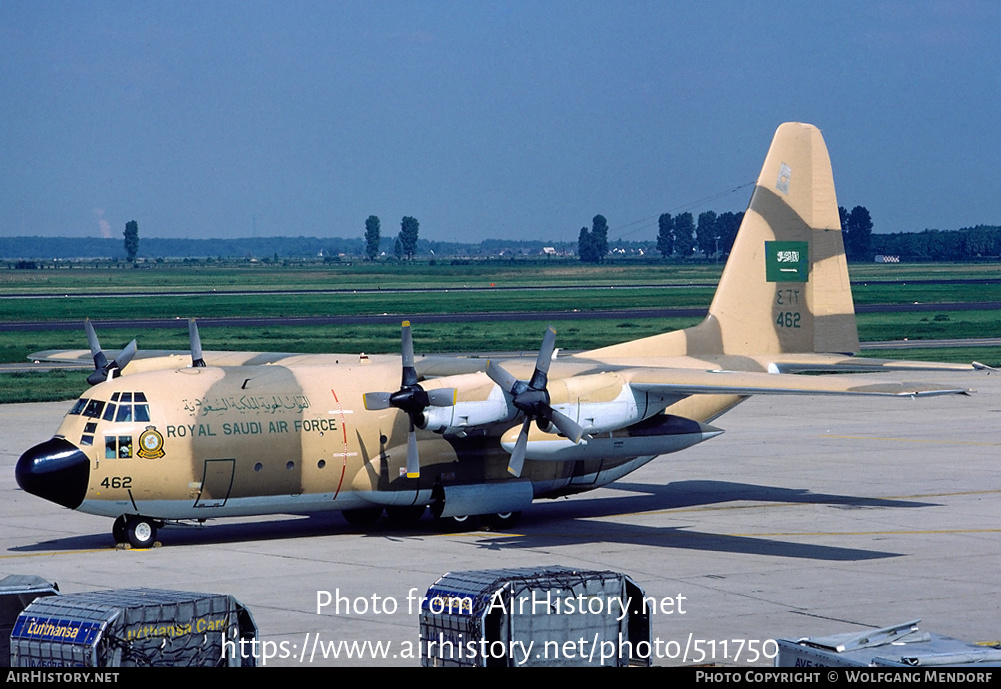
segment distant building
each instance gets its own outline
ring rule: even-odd
[[[875,255],[875,263],[900,263],[900,256],[882,255]]]

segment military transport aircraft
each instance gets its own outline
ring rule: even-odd
[[[855,375],[793,375],[805,372],[857,373],[893,370],[970,369],[974,366],[889,361],[856,357],[859,346],[830,162],[820,130],[808,124],[786,123],[777,130],[706,319],[694,327],[567,356],[556,356],[555,332],[548,328],[535,360],[415,356],[409,323],[403,323],[402,356],[381,356],[202,352],[196,326],[191,325],[191,352],[143,356],[133,343],[109,361],[88,322],[87,331],[95,366],[90,388],[70,409],[53,438],[26,451],[16,465],[16,481],[26,491],[69,508],[113,518],[115,541],[143,548],[154,543],[158,528],[169,522],[232,516],[340,510],[353,525],[371,524],[383,514],[417,519],[429,505],[436,518],[458,522],[475,515],[495,526],[511,525],[532,501],[592,490],[621,478],[657,456],[693,446],[723,432],[710,423],[752,394],[916,396],[967,392]],[[33,353],[32,358],[84,358],[86,351]]]

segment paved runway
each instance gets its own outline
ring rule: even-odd
[[[309,518],[285,517],[223,521],[206,526],[160,530],[163,547],[145,551],[114,550],[109,520],[71,512],[19,491],[12,470],[21,451],[51,436],[69,403],[0,406],[0,574],[36,574],[57,582],[63,592],[139,586],[231,593],[252,609],[264,640],[291,657],[270,659],[269,665],[297,665],[304,646],[320,642],[382,642],[385,656],[373,660],[374,648],[358,649],[363,657],[347,658],[348,646],[336,646],[341,657],[312,658],[316,665],[419,665],[415,658],[401,657],[417,639],[417,617],[408,610],[410,589],[422,592],[445,571],[554,564],[625,571],[657,599],[682,596],[681,613],[653,615],[653,634],[670,653],[694,640],[714,641],[716,663],[743,666],[747,653],[735,660],[736,641],[788,636],[832,633],[922,618],[921,628],[969,640],[1001,639],[1001,375],[972,374],[921,374],[920,378],[977,388],[976,395],[911,400],[755,397],[714,423],[728,432],[698,447],[658,459],[614,486],[570,499],[534,504],[514,533],[438,534],[428,519],[421,530],[354,533],[338,515]],[[338,591],[356,608],[351,612],[316,614],[317,590]],[[654,664],[676,665],[680,658],[658,658]],[[899,374],[897,380],[916,380],[920,374]]]

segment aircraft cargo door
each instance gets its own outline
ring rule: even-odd
[[[219,507],[224,506],[232,489],[235,466],[235,459],[205,459],[201,490],[193,506],[197,508],[206,507]]]

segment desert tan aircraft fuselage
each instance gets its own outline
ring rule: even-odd
[[[517,478],[508,473],[509,455],[500,432],[483,432],[486,424],[457,422],[446,434],[424,433],[417,442],[421,460],[419,477],[407,477],[407,418],[394,408],[366,412],[360,391],[393,387],[399,383],[399,360],[352,363],[176,368],[124,375],[91,388],[69,411],[53,440],[38,447],[44,456],[62,452],[65,465],[58,481],[54,473],[35,492],[68,507],[115,518],[135,514],[161,519],[194,519],[255,514],[346,510],[350,519],[370,517],[374,509],[423,507],[436,502],[439,517],[517,512],[537,497],[555,496],[598,487],[624,475],[654,456],[687,447],[721,432],[689,419],[711,415],[738,402],[738,396],[698,397],[702,410],[688,399],[686,416],[663,416],[664,397],[649,401],[647,393],[631,393],[623,377],[614,373],[590,375],[601,383],[598,408],[615,406],[619,423],[631,428],[644,418],[657,417],[648,434],[606,431],[579,445],[532,428],[526,470]],[[460,374],[470,381],[455,409],[514,420],[517,412],[485,374]],[[579,398],[572,406],[586,410],[589,402]],[[474,387],[486,393],[475,400]]]
[[[110,362],[91,336],[95,384],[75,403],[52,439],[26,451],[15,470],[21,488],[66,507],[114,518],[113,536],[138,548],[152,544],[158,527],[170,521],[247,515],[341,510],[353,524],[369,523],[383,514],[416,518],[430,505],[436,517],[458,521],[477,514],[498,526],[509,524],[535,499],[588,491],[623,477],[657,456],[688,448],[723,432],[709,423],[753,394],[922,395],[966,392],[863,376],[798,376],[798,371],[861,372],[972,367],[858,358],[858,342],[830,164],[820,131],[811,125],[787,123],[777,130],[707,318],[698,326],[566,357],[555,357],[555,332],[548,329],[535,359],[490,359],[414,356],[409,323],[404,323],[402,357],[202,352],[194,327],[191,354],[142,357],[132,345]],[[83,358],[87,352],[47,352],[45,359]]]

